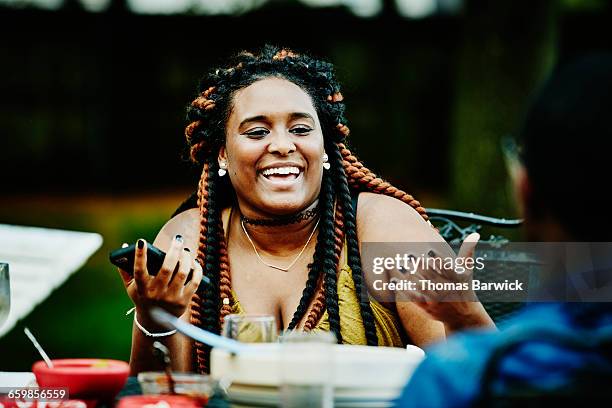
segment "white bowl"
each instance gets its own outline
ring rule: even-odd
[[[408,346],[407,349],[400,348],[345,345],[332,345],[333,367],[334,372],[333,377],[334,388],[340,388],[401,389],[424,357],[423,350],[415,346]],[[211,357],[211,375],[214,379],[228,381],[234,384],[277,387],[281,384],[283,377],[281,373],[282,343],[264,343],[262,344],[251,344],[247,351],[236,355],[217,348],[212,350]],[[295,370],[301,375],[303,368],[296,364]]]

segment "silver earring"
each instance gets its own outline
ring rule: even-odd
[[[330,163],[328,163],[328,156],[325,152],[322,158],[323,160],[323,167],[325,170],[329,170],[331,166],[330,167]]]
[[[226,162],[222,162],[219,164],[220,168],[218,169],[218,173],[219,177],[222,177],[226,175],[227,171],[227,166]]]

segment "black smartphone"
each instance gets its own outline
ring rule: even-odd
[[[109,257],[111,263],[116,266],[127,272],[133,277],[133,270],[134,266],[136,243],[123,248],[116,249],[110,252]],[[164,252],[153,245],[147,242],[147,270],[150,275],[156,275],[161,268],[166,255]]]

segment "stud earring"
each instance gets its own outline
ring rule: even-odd
[[[218,173],[219,177],[222,177],[226,175],[227,171],[227,166],[226,162],[222,162],[219,164],[220,168],[218,169]]]
[[[328,156],[325,152],[322,158],[323,160],[323,167],[325,170],[329,170],[331,166],[330,167],[330,163],[328,163]]]

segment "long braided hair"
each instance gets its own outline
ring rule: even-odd
[[[410,205],[427,221],[427,216],[420,204],[410,195],[378,177],[358,160],[345,145],[349,132],[344,115],[345,107],[332,64],[283,48],[267,45],[257,54],[243,52],[238,54],[228,67],[214,69],[205,76],[200,85],[198,94],[187,110],[188,123],[185,132],[191,160],[202,168],[197,193],[178,208],[177,213],[197,204],[200,215],[200,228],[197,256],[211,284],[201,284],[190,304],[192,324],[219,334],[225,316],[231,313],[231,275],[221,217],[222,209],[232,204],[235,194],[229,180],[218,176],[217,152],[225,142],[225,128],[232,106],[232,99],[235,93],[261,79],[272,77],[283,78],[297,85],[311,97],[322,127],[325,150],[329,155],[330,171],[324,171],[319,199],[320,217],[320,228],[313,258],[301,299],[288,328],[293,329],[304,319],[304,330],[312,330],[327,308],[331,330],[342,343],[337,288],[337,274],[343,242],[347,241],[348,259],[360,304],[360,310],[368,345],[378,345],[378,339],[371,306],[363,283],[361,262],[356,227],[356,211],[352,203],[352,195],[367,191],[392,196]],[[196,341],[194,348],[196,371],[207,372],[210,348]],[[305,315],[311,302],[311,311]]]

